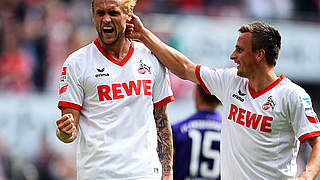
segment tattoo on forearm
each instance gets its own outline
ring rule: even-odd
[[[163,176],[169,176],[172,172],[173,156],[173,152],[172,133],[171,128],[167,115],[166,109],[166,105],[164,105],[154,110],[154,116],[156,124],[158,138],[157,139],[158,143],[157,150],[160,161],[162,165],[163,171]]]

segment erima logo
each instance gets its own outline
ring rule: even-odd
[[[246,94],[247,93],[242,93],[240,89],[239,88],[238,94],[241,96],[245,96]]]
[[[95,77],[99,78],[97,77],[109,76],[109,74],[107,73],[103,73],[105,69],[106,68],[102,68],[98,69],[100,68],[96,68],[99,73],[100,74],[96,74]]]
[[[97,68],[97,71],[100,72],[104,72],[104,68],[101,69]]]
[[[242,102],[244,102],[244,98],[242,98],[241,96],[245,96],[246,95],[246,93],[242,93],[240,89],[238,90],[238,93],[239,95],[235,94],[232,95],[232,97]],[[240,95],[240,96],[239,96]]]
[[[240,102],[244,102],[244,99],[238,95],[237,94],[233,94],[232,97],[236,99],[242,101]]]

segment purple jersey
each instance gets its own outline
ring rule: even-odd
[[[220,141],[221,119],[222,119],[221,115],[216,112],[210,111],[198,111],[193,115],[185,120],[178,123],[172,126],[173,137],[174,151],[174,180],[213,180],[220,179]]]

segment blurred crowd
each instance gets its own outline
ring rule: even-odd
[[[57,92],[57,80],[59,76],[61,66],[69,54],[80,47],[85,45],[96,38],[94,27],[91,18],[91,0],[0,0],[0,92],[28,93],[33,92],[39,93],[48,92]],[[178,14],[190,14],[210,16],[255,17],[269,19],[285,19],[305,21],[312,21],[320,24],[320,0],[200,0],[138,0],[135,12],[144,15],[151,13]],[[27,163],[18,163],[24,158],[14,159],[10,158],[10,153],[2,138],[0,141],[0,180],[34,180],[43,179],[47,180],[54,179],[60,180],[75,179],[75,170],[74,164],[70,163],[63,157],[52,152],[45,140],[41,141],[39,154],[31,160],[27,160]]]
[[[68,54],[78,48],[93,40],[96,37],[91,20],[91,0],[1,0],[0,7],[0,91],[27,92],[35,92],[56,91],[56,81],[61,66]],[[212,16],[258,17],[259,18],[279,18],[304,20],[320,22],[320,0],[214,0],[138,0],[135,11],[141,14],[156,13],[183,14],[192,14]]]
[[[67,148],[63,149],[64,153],[58,153],[53,150],[46,139],[46,136],[42,136],[38,149],[34,157],[29,157],[24,154],[24,152],[20,152],[19,154],[15,154],[11,151],[9,149],[4,138],[3,134],[1,134],[0,147],[0,180],[76,180],[76,174],[75,161],[74,157],[67,157],[75,153],[73,152],[68,153],[69,149]]]

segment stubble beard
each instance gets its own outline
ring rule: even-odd
[[[116,36],[114,40],[110,42],[105,42],[103,36],[103,30],[102,30],[98,33],[100,38],[100,39],[102,43],[103,44],[107,46],[113,45],[117,43],[122,36],[124,36],[124,34],[120,34],[116,33]]]
[[[237,71],[237,75],[241,77],[246,78],[247,77],[245,72],[241,71],[240,70],[239,68]]]

